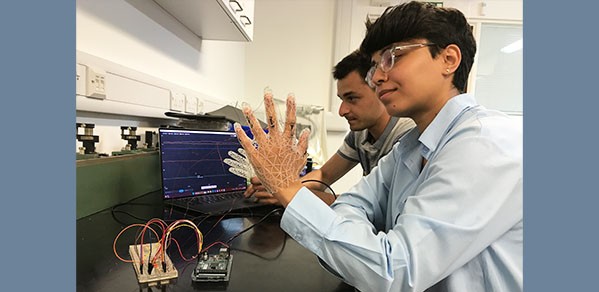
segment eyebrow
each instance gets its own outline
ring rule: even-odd
[[[348,91],[350,92],[347,92],[343,94],[340,96],[338,94],[339,99],[340,98],[346,97],[350,95],[355,95],[357,94],[353,91]]]

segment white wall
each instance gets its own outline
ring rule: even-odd
[[[245,84],[245,49],[248,43],[242,42],[215,41],[203,40],[199,50],[179,38],[149,18],[124,0],[76,0],[76,50],[89,54],[160,79],[201,93],[205,96],[220,100],[226,104],[243,99]],[[150,120],[130,117],[112,117],[103,115],[99,118],[93,114],[77,112],[77,122],[96,123],[94,134],[100,136],[97,152],[106,153],[119,150],[126,142],[120,139],[120,125],[137,126],[148,125],[150,130],[158,126]],[[142,129],[138,129],[138,134],[143,134]]]
[[[332,67],[334,64],[332,59],[335,5],[335,0],[256,0],[254,14],[255,21],[253,42],[248,44],[246,48],[245,87],[245,97],[247,102],[254,107],[261,105],[264,87],[269,86],[273,91],[275,97],[284,100],[289,92],[294,92],[298,103],[318,105],[328,107]]]
[[[194,48],[155,22],[123,0],[77,0],[77,49],[96,56],[182,86],[220,98],[235,99],[242,97],[245,83],[244,73],[246,43],[242,42],[213,41],[205,40],[201,41],[201,51]]]
[[[343,0],[256,0],[255,5],[255,14],[254,41],[246,47],[246,80],[245,93],[246,101],[254,108],[263,109],[262,96],[264,87],[269,86],[273,91],[275,97],[284,100],[289,92],[295,93],[297,102],[301,104],[311,104],[325,107],[327,124],[336,130],[326,132],[326,154],[325,161],[334,153],[341,144],[346,133],[349,129],[345,120],[337,117],[337,107],[330,108],[331,91],[337,100],[332,74],[332,68],[339,60],[334,60],[335,32],[339,26],[336,22],[339,6],[351,1]],[[361,167],[356,167],[351,174],[331,186],[337,192],[345,191],[356,182],[355,176],[361,176]]]

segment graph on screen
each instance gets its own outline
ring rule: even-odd
[[[246,180],[233,174],[228,171],[229,166],[223,163],[224,158],[229,157],[228,151],[236,151],[241,147],[234,132],[173,129],[160,129],[160,152],[163,194],[165,198],[177,198],[241,190],[246,189]]]

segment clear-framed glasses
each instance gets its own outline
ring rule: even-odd
[[[419,43],[417,44],[411,44],[396,46],[384,51],[381,55],[381,59],[379,63],[375,63],[368,71],[366,76],[365,81],[370,87],[374,88],[375,86],[373,78],[375,71],[379,68],[386,73],[394,66],[396,59],[400,56],[406,51],[410,49],[420,48],[435,45],[437,44],[432,43]]]

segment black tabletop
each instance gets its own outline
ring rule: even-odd
[[[301,246],[280,229],[280,212],[274,211],[272,207],[261,208],[239,214],[232,214],[208,217],[195,214],[189,214],[163,205],[159,193],[150,193],[131,202],[77,220],[77,291],[282,291],[355,291],[352,287],[344,283],[321,267],[316,256]],[[116,257],[113,251],[113,243],[120,231],[131,224],[144,224],[152,218],[159,218],[169,222],[183,218],[193,221],[204,235],[204,248],[217,241],[225,242],[234,237],[231,241],[232,267],[229,281],[224,283],[198,284],[191,281],[191,274],[198,260],[185,261],[175,246],[169,247],[168,254],[178,271],[178,277],[173,283],[158,287],[147,287],[138,285],[136,274],[131,263],[123,262]],[[193,230],[181,228],[171,235],[178,240],[184,257],[189,258],[198,251]],[[135,243],[136,228],[132,228],[121,235],[115,245],[117,253],[124,258],[129,259],[128,246]],[[210,249],[211,253],[217,252],[221,245],[216,245]],[[238,234],[251,227],[248,231]]]

